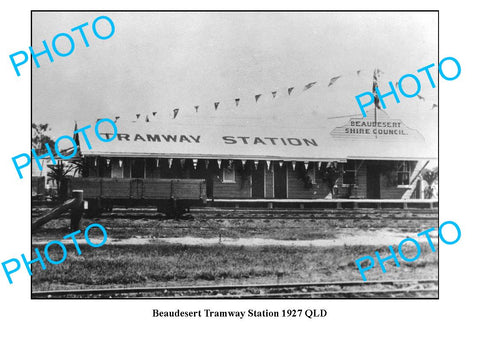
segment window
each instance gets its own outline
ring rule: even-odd
[[[316,179],[315,174],[316,176],[315,166],[311,166],[313,167],[309,168],[307,172],[307,176],[311,179],[311,183],[314,184],[316,184]]]
[[[235,183],[235,168],[234,164],[232,164],[228,166],[224,168],[223,169],[223,183]]]
[[[398,163],[397,170],[397,185],[409,185],[410,183],[410,163],[407,161],[402,161]]]
[[[355,161],[353,160],[348,160],[346,164],[344,164],[343,183],[347,185],[356,184],[356,176]]]

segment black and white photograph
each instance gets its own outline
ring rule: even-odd
[[[0,137],[0,162],[2,173],[0,247],[0,316],[3,338],[134,339],[337,339],[474,338],[478,304],[476,252],[479,235],[475,203],[479,187],[476,172],[480,167],[476,149],[480,115],[475,111],[479,74],[475,7],[463,0],[452,3],[427,0],[392,3],[377,0],[328,2],[246,1],[239,3],[212,0],[163,2],[117,0],[113,3],[85,0],[81,3],[52,0],[28,1],[0,4],[2,121]]]
[[[37,157],[32,157],[32,250],[46,248],[47,270],[38,263],[32,266],[32,298],[272,298],[438,298],[438,286],[438,93],[436,63],[438,56],[438,12],[158,12],[87,12],[33,11],[32,16],[33,51],[41,51],[32,64],[32,145]],[[54,243],[47,247],[49,240],[63,240],[64,247]],[[53,36],[46,46],[34,43]],[[446,59],[444,67],[456,64]]]

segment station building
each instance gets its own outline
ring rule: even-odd
[[[432,161],[436,161],[438,154],[436,144],[426,140],[417,126],[408,126],[400,119],[391,117],[382,109],[371,109],[364,119],[360,113],[331,118],[311,105],[304,106],[305,97],[299,97],[271,100],[263,105],[256,102],[242,111],[234,103],[230,110],[222,111],[212,105],[207,114],[195,112],[182,115],[182,110],[174,120],[172,115],[152,114],[134,120],[121,118],[117,120],[118,133],[115,139],[107,143],[91,139],[91,149],[80,138],[80,154],[85,164],[83,177],[118,179],[193,178],[206,180],[207,197],[211,200],[293,200],[352,199],[401,199],[422,198],[422,193],[420,172]],[[100,131],[108,138],[112,134],[111,130]]]

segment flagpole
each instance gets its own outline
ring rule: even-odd
[[[377,102],[378,94],[376,90],[376,87],[378,87],[377,76],[377,69],[374,69],[374,73],[373,77],[374,79],[373,92],[375,93],[374,96],[377,97],[374,101],[374,114],[375,128],[378,133],[377,124]],[[377,133],[375,133],[375,137],[377,140]]]

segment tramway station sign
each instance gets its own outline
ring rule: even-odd
[[[220,136],[224,144],[235,144],[256,145],[303,146],[318,146],[318,144],[314,138],[288,137],[277,137],[255,136]],[[169,143],[201,143],[201,139],[202,135],[170,134],[155,133],[149,134],[133,133],[135,134],[123,133],[118,133],[116,136],[119,142],[146,142]],[[111,139],[112,135],[111,133],[100,133],[107,139]]]

